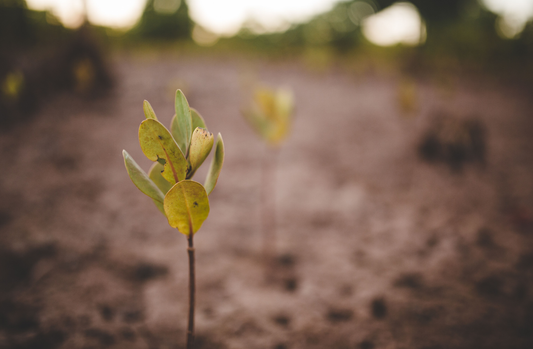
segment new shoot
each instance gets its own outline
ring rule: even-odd
[[[261,190],[263,253],[264,258],[267,263],[274,257],[275,250],[276,230],[275,198],[277,157],[281,145],[289,135],[293,116],[294,105],[292,91],[285,89],[279,89],[275,90],[264,87],[254,88],[252,101],[248,107],[243,111],[243,115],[250,124],[256,133],[265,141],[271,150],[264,158],[262,171]]]
[[[167,218],[169,225],[185,235],[188,241],[189,273],[189,309],[186,348],[191,349],[194,344],[195,273],[193,237],[208,216],[210,209],[208,196],[215,188],[224,159],[224,146],[222,138],[219,132],[216,142],[215,151],[204,185],[192,180],[194,174],[211,152],[214,142],[213,134],[209,132],[201,115],[195,110],[189,107],[187,100],[181,90],[176,90],[175,109],[176,113],[171,122],[170,131],[158,120],[154,111],[148,101],[144,101],[143,107],[146,120],[142,121],[139,130],[139,140],[142,151],[153,163],[147,174],[124,149],[123,153],[126,169],[131,179],[140,191],[149,196],[160,211]]]

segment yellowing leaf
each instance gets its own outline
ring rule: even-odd
[[[192,125],[192,130],[195,130],[197,127],[202,128],[207,130],[207,128],[205,122],[203,118],[198,112],[198,111],[193,108],[190,108],[191,113]]]
[[[273,91],[269,89],[265,88],[258,88],[255,92],[255,100],[264,114],[268,119],[276,119],[275,101],[275,96]]]
[[[273,145],[277,145],[283,141],[289,133],[294,106],[292,94],[290,90],[283,89],[273,90],[263,87],[255,89],[253,105],[248,110],[242,111],[245,117],[257,133],[269,143]]]
[[[214,140],[213,134],[202,128],[196,128],[193,134],[189,151],[189,159],[191,167],[190,173],[188,174],[188,178],[192,178],[195,172],[202,164],[209,154],[213,146]]]
[[[187,101],[181,90],[178,89],[176,92],[175,103],[175,109],[176,113],[172,120],[171,124],[171,128],[172,134],[181,151],[184,156],[187,156],[187,153],[191,138],[193,129],[192,128],[192,123],[191,112]]]
[[[139,190],[151,198],[164,215],[165,213],[163,208],[164,198],[164,194],[148,176],[138,165],[130,155],[123,149],[123,155],[125,164],[129,177]]]
[[[202,224],[208,216],[210,210],[208,197],[205,188],[199,183],[188,180],[184,180],[174,185],[165,196],[164,203],[164,208],[169,224],[173,227],[178,229],[182,234],[187,235],[196,233],[200,228]]]
[[[170,133],[160,122],[153,119],[146,119],[141,124],[139,130],[139,138],[141,147],[143,152],[150,160],[158,162],[165,166],[162,175],[168,182],[172,184],[185,179],[188,167],[187,161],[184,157]]]
[[[208,196],[212,192],[216,185],[224,160],[224,145],[222,137],[219,132],[217,139],[215,153],[213,158],[206,178],[205,184],[205,188]]]
[[[150,104],[147,100],[144,100],[143,105],[143,109],[146,119],[151,119],[158,120],[154,111]]]
[[[161,174],[164,170],[164,166],[160,163],[158,162],[154,162],[148,173],[149,178],[150,178],[162,192],[164,194],[165,194],[169,191],[172,186],[167,180],[165,180]]]

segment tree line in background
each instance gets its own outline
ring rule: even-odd
[[[533,55],[533,25],[530,21],[520,35],[511,40],[502,38],[497,34],[496,27],[498,16],[484,8],[477,0],[411,0],[423,19],[427,33],[425,42],[416,49],[417,54],[427,60],[438,59],[444,56],[472,62],[490,62],[498,64],[502,61],[526,61]],[[348,54],[371,46],[362,34],[361,23],[366,16],[384,9],[394,4],[396,0],[351,0],[337,3],[331,10],[316,16],[305,23],[293,24],[284,32],[258,34],[258,24],[251,22],[244,26],[236,36],[222,40],[227,45],[233,45],[255,49],[265,52],[293,53],[310,48],[328,49],[337,54]],[[0,47],[16,47],[47,43],[56,41],[60,42],[72,35],[72,30],[67,29],[49,12],[28,9],[25,0],[0,0]],[[119,39],[133,42],[142,41],[157,42],[191,41],[191,35],[195,24],[189,15],[188,7],[185,0],[147,0],[144,10],[137,24]],[[93,27],[94,32],[107,33],[105,28]]]

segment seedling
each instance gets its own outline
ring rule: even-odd
[[[170,131],[158,120],[154,111],[148,101],[144,101],[143,107],[146,120],[142,121],[139,130],[139,139],[142,151],[153,163],[147,175],[124,149],[123,153],[126,169],[131,179],[139,190],[151,198],[157,207],[168,220],[169,225],[187,237],[188,243],[189,271],[189,304],[188,325],[186,345],[187,349],[193,348],[194,338],[195,275],[193,236],[200,228],[210,212],[208,195],[213,191],[217,182],[224,159],[224,145],[220,132],[217,138],[214,155],[204,185],[192,180],[196,171],[202,164],[209,154],[213,146],[214,140],[213,134],[208,131],[201,115],[195,110],[189,107],[187,100],[181,90],[177,90],[175,100],[176,115],[172,118]]]
[[[262,208],[263,252],[265,260],[268,261],[273,255],[273,251],[275,247],[276,226],[275,219],[275,175],[279,148],[290,132],[294,107],[293,96],[290,90],[283,89],[273,90],[265,87],[261,87],[254,90],[253,100],[249,108],[243,110],[243,114],[257,134],[266,141],[267,145],[272,149],[272,154],[268,154],[263,161],[261,197]]]

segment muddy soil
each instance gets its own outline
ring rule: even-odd
[[[417,111],[411,115],[403,114],[397,100],[399,75],[354,75],[338,69],[320,73],[307,70],[297,62],[266,62],[224,58],[156,56],[133,57],[123,54],[114,59],[117,86],[109,96],[91,102],[68,93],[50,99],[31,121],[0,133],[0,349],[104,348],[184,348],[187,306],[187,265],[186,238],[168,225],[153,203],[133,186],[124,168],[121,152],[124,148],[147,170],[149,166],[138,145],[137,128],[143,119],[142,100],[149,100],[161,120],[168,125],[173,114],[173,92],[183,87],[191,105],[202,113],[211,131],[223,133],[227,157],[217,186],[210,198],[211,214],[195,238],[197,265],[197,303],[196,326],[198,348],[340,349],[417,348],[533,348],[533,124],[530,94],[520,87],[458,76],[452,93],[443,91],[429,79],[417,80]],[[262,163],[270,153],[239,115],[247,92],[241,83],[250,68],[266,84],[291,86],[298,106],[292,134],[279,153],[275,188],[277,221],[276,260],[266,273],[262,257],[260,185]],[[420,147],[437,114],[456,120],[475,119],[483,128],[483,161],[465,161],[458,166],[442,161],[425,161]],[[194,177],[203,183],[205,168]]]

